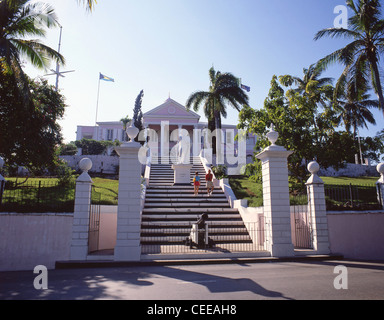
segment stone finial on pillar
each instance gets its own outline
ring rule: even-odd
[[[271,131],[267,135],[271,145],[255,157],[262,161],[263,191],[264,208],[265,226],[268,237],[268,243],[272,256],[279,257],[288,257],[294,255],[294,247],[292,243],[290,206],[289,191],[287,158],[294,152],[288,151],[283,147],[275,144],[279,136],[272,125]]]
[[[315,161],[313,161],[309,163],[307,167],[308,170],[311,174],[311,176],[307,182],[307,184],[311,183],[315,183],[324,184],[323,180],[318,176],[318,172],[320,171],[320,165]]]
[[[326,208],[325,196],[324,187],[324,183],[320,177],[316,174],[319,172],[320,168],[319,164],[315,160],[314,162],[309,163],[307,168],[311,175],[306,184],[307,188],[308,200],[308,205],[313,233],[313,249],[317,251],[318,254],[329,254],[330,252],[329,244],[328,227]]]
[[[90,169],[91,169],[93,165],[91,160],[88,158],[83,158],[79,163],[79,168],[82,172],[82,174],[78,177],[77,182],[92,182],[92,180],[88,173]]]
[[[379,180],[376,182],[378,195],[378,199],[384,210],[384,163],[379,163],[376,168],[380,176]]]
[[[93,182],[88,172],[92,167],[92,160],[85,158],[79,162],[79,167],[83,172],[76,181],[75,203],[73,224],[72,233],[72,238],[70,254],[70,260],[86,260],[88,255],[89,223],[89,217],[91,202],[91,190]]]
[[[114,252],[114,259],[117,261],[139,261],[141,257],[141,247],[140,243],[141,223],[141,164],[138,156],[141,144],[134,141],[135,138],[140,131],[131,125],[127,130],[130,141],[123,144],[115,149],[120,158],[119,167],[119,180],[118,203],[117,228],[117,235],[116,244]]]

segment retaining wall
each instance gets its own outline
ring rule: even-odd
[[[0,271],[7,271],[32,270],[38,265],[44,265],[49,269],[54,269],[56,261],[64,261],[69,259],[72,232],[73,214],[28,214],[0,213]],[[331,253],[340,254],[349,259],[370,260],[384,260],[384,211],[377,211],[373,212],[327,212]],[[109,249],[114,247],[116,240],[116,223],[117,217],[115,206],[101,206],[100,249]],[[255,213],[261,213],[257,209]]]

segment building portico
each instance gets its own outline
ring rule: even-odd
[[[147,142],[147,147],[151,148],[151,153],[152,157],[162,157],[166,158],[173,155],[176,151],[175,147],[180,141],[187,142],[190,147],[189,152],[190,155],[198,156],[201,150],[210,150],[212,143],[212,139],[206,122],[200,122],[200,115],[188,109],[181,104],[170,98],[168,98],[164,103],[143,114],[143,126],[145,130],[139,136],[139,140]],[[104,140],[125,142],[123,124],[117,121],[113,122],[99,122],[96,127],[78,126],[77,133],[77,141],[85,138],[100,141]],[[216,141],[221,141],[222,151],[236,156],[238,153],[238,144],[235,140],[238,131],[235,125],[222,124],[222,132]],[[252,156],[254,152],[254,147],[256,143],[256,136],[249,134],[246,140],[246,156]]]

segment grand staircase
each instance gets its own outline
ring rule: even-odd
[[[158,159],[158,164],[152,164],[149,185],[147,190],[144,208],[142,214],[141,244],[143,253],[170,253],[185,252],[191,249],[184,244],[190,233],[192,224],[196,222],[203,213],[208,213],[209,236],[215,245],[208,250],[233,250],[233,246],[253,244],[251,238],[237,209],[232,209],[229,204],[223,191],[217,186],[211,196],[207,196],[204,168],[199,158],[192,158],[190,162],[194,164],[190,174],[191,186],[173,186],[174,176],[171,161],[167,164],[161,164],[162,159]],[[202,178],[199,194],[194,196],[192,180],[196,170]]]

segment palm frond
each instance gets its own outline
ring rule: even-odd
[[[78,3],[83,3],[83,4],[86,8],[89,11],[93,11],[94,8],[97,3],[97,0],[78,0]]]
[[[329,28],[318,31],[314,38],[315,42],[316,41],[324,37],[337,38],[351,38],[356,39],[360,38],[361,35],[357,32],[348,29],[340,28]]]

